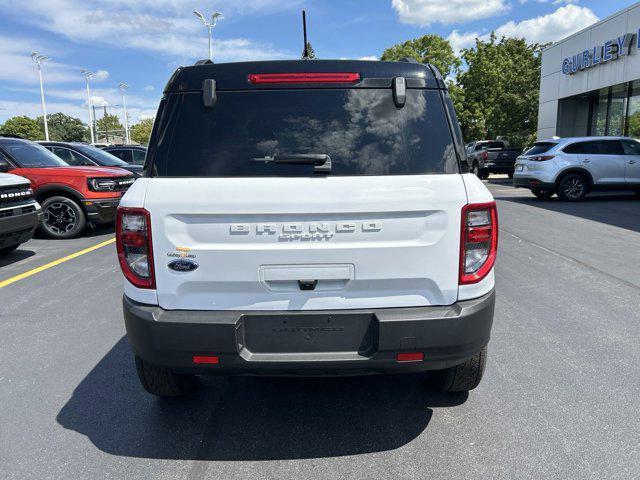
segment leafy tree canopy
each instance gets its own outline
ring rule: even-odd
[[[388,61],[397,61],[407,57],[412,58],[421,63],[430,63],[437,67],[443,76],[455,76],[461,65],[461,61],[455,54],[448,40],[438,35],[433,34],[429,34],[421,37],[403,42],[386,49],[381,56],[381,60]]]
[[[303,48],[303,50],[301,58],[304,59],[315,59],[317,58],[314,50],[310,42],[307,42],[306,47],[307,45],[307,55],[305,58],[305,52]]]
[[[153,126],[154,120],[153,118],[147,118],[140,121],[136,124],[131,127],[130,134],[133,141],[143,145],[148,145],[149,140]]]
[[[108,114],[99,117],[96,122],[96,127],[99,134],[107,130],[111,133],[116,132],[125,131],[117,115],[116,114]]]
[[[79,119],[59,112],[52,114],[47,114],[47,121],[50,140],[68,142],[81,141],[86,140],[89,134],[88,126]],[[44,130],[43,117],[39,115],[36,120]]]
[[[43,125],[38,122],[37,121],[26,116],[16,116],[7,120],[0,128],[0,135],[14,135],[31,140],[44,140],[44,130]]]

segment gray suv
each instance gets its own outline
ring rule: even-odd
[[[640,193],[640,142],[632,138],[624,137],[571,137],[573,138],[551,139],[536,142],[516,160],[513,182],[515,187],[529,188],[537,198],[546,199],[556,194],[564,201],[580,201],[590,191],[634,191]]]

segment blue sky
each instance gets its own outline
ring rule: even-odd
[[[456,49],[471,45],[475,37],[486,35],[493,30],[509,36],[525,37],[531,42],[556,41],[634,3],[620,0],[238,0],[201,1],[166,0],[0,0],[0,123],[12,116],[22,114],[34,117],[41,114],[37,74],[29,54],[35,50],[53,58],[44,68],[45,93],[49,113],[60,111],[87,120],[86,95],[80,70],[84,68],[99,72],[92,84],[93,103],[109,105],[109,111],[122,116],[121,100],[117,85],[122,82],[128,83],[127,105],[132,122],[154,114],[164,84],[175,68],[207,56],[206,30],[192,14],[194,8],[209,14],[218,9],[224,17],[214,31],[214,60],[219,61],[294,58],[299,56],[302,47],[300,17],[302,8],[307,10],[309,38],[319,58],[376,58],[387,46],[428,33],[436,33],[450,39]]]

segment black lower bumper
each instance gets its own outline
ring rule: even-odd
[[[112,198],[103,200],[85,199],[83,202],[89,221],[95,224],[101,224],[114,222],[116,218],[117,208],[121,198]]]
[[[42,212],[39,207],[28,213],[22,213],[23,206],[15,208],[11,216],[5,216],[0,219],[0,248],[5,248],[26,242],[31,239],[42,218]],[[30,209],[35,207],[28,206]]]
[[[530,178],[516,177],[514,175],[513,182],[513,186],[517,188],[521,188],[536,189],[547,191],[555,191],[555,186],[553,183],[543,182],[538,179],[534,178]]]
[[[411,372],[446,368],[469,359],[488,343],[493,319],[495,296],[493,291],[485,296],[447,306],[361,310],[309,311],[169,311],[156,306],[140,304],[124,296],[123,307],[127,334],[134,353],[149,363],[170,368],[180,373],[219,374],[314,375],[353,375],[390,372]],[[397,362],[396,355],[403,352],[424,352],[424,361]],[[217,364],[193,364],[195,355],[214,355],[220,357]]]

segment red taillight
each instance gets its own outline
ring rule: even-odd
[[[529,160],[536,161],[545,161],[553,159],[556,156],[552,155],[541,155],[543,156],[539,156],[529,157]]]
[[[360,73],[280,73],[278,74],[249,74],[249,81],[252,83],[266,84],[283,83],[352,83],[360,80]]]
[[[494,266],[497,252],[498,234],[498,222],[497,211],[495,202],[475,204],[465,205],[462,210],[459,285],[476,283],[485,278]]]
[[[198,364],[218,364],[219,362],[219,358],[218,356],[208,355],[194,355],[192,358],[193,363]]]
[[[424,353],[422,352],[407,352],[403,353],[398,353],[396,356],[396,360],[399,362],[405,362],[422,361],[424,358]]]
[[[485,150],[482,154],[482,156],[483,160],[487,160],[488,158],[488,152],[486,151]]]
[[[123,274],[132,285],[139,288],[154,289],[155,285],[150,217],[149,212],[142,208],[133,208],[119,207],[117,212],[116,225],[116,242],[119,261]]]

